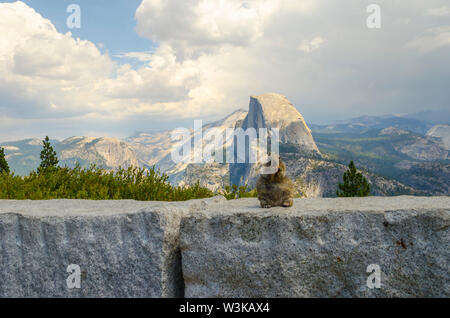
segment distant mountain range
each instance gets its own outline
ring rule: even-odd
[[[340,120],[328,125],[310,125],[311,129],[316,131],[325,132],[356,133],[363,133],[375,129],[382,129],[392,127],[422,134],[426,134],[433,126],[441,124],[446,125],[450,124],[450,110],[446,110],[442,110],[426,111],[417,113],[401,115],[368,116],[362,116],[345,120]]]
[[[444,125],[450,123],[450,109],[442,109],[440,110],[431,110],[409,114],[403,115],[402,117],[411,119],[415,119],[420,121],[424,121],[431,124],[435,125],[444,124]]]
[[[109,169],[119,168],[119,166],[126,167],[139,165],[135,152],[128,143],[114,138],[74,137],[60,141],[51,139],[51,143],[58,155],[59,162],[60,166],[65,166],[74,167],[77,163],[84,167],[88,167],[92,164]],[[5,148],[6,158],[12,170],[19,175],[26,175],[31,171],[36,169],[40,163],[40,152],[42,149],[42,141],[35,138],[33,139],[27,139],[15,142],[8,142],[0,144],[0,147]]]
[[[450,186],[450,165],[449,148],[445,141],[447,137],[435,137],[428,134],[424,135],[392,127],[381,129],[375,129],[364,132],[334,132],[312,131],[318,146],[328,159],[337,163],[346,164],[353,159],[358,167],[363,167],[373,173],[389,178],[394,179],[426,194],[439,194],[448,195]]]
[[[248,111],[240,109],[221,120],[204,125],[203,131],[213,127],[223,132],[228,128],[280,128],[280,153],[288,168],[288,173],[294,180],[297,186],[297,194],[301,196],[334,196],[338,183],[350,160],[354,160],[358,168],[362,169],[372,186],[372,195],[414,194],[429,195],[449,195],[450,181],[450,127],[444,113],[428,112],[399,116],[364,116],[328,125],[307,125],[302,115],[287,98],[278,94],[266,94],[251,97]],[[259,167],[254,164],[229,164],[211,163],[203,164],[173,163],[170,152],[178,141],[171,141],[172,130],[158,132],[140,132],[123,140],[112,138],[72,137],[61,141],[55,140],[51,141],[59,157],[60,165],[72,167],[77,163],[85,167],[95,164],[106,169],[134,166],[149,167],[153,166],[168,174],[172,183],[178,185],[187,185],[198,182],[214,191],[231,184],[254,186]],[[16,174],[25,175],[38,167],[42,141],[37,139],[28,139],[20,141],[0,143],[0,147],[4,147],[10,167]],[[232,145],[232,139],[225,141],[225,148]],[[195,135],[191,129],[191,139]]]

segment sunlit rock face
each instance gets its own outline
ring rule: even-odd
[[[305,152],[315,153],[319,153],[319,150],[303,117],[300,113],[287,98],[281,95],[273,93],[269,93],[258,96],[252,96],[250,99],[249,113],[243,123],[243,129],[254,128],[257,130],[260,128],[278,128],[280,131],[280,143],[284,144],[288,143],[292,145],[298,146],[298,150]]]
[[[59,155],[59,160],[63,163],[68,164],[68,166],[72,166],[76,163],[86,163],[86,165],[93,163],[107,169],[127,168],[132,166],[136,168],[139,164],[135,152],[128,143],[115,138],[72,137],[65,140],[58,144],[57,148]]]
[[[320,156],[320,152],[312,136],[311,131],[300,113],[287,98],[279,94],[271,93],[267,93],[259,96],[252,96],[250,99],[249,112],[242,124],[242,129],[246,130],[250,128],[254,128],[258,134],[260,128],[267,128],[269,137],[272,137],[271,129],[279,129],[280,152],[287,151],[310,155],[315,155]],[[250,162],[244,163],[235,163],[230,165],[230,179],[232,184],[243,185],[252,185],[259,172],[258,165]]]
[[[450,125],[437,125],[433,127],[427,132],[427,136],[435,137],[441,139],[444,146],[446,150],[450,150]]]

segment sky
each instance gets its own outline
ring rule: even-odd
[[[151,131],[193,126],[195,118],[207,122],[217,120],[240,108],[247,109],[250,96],[273,92],[286,96],[303,115],[307,123],[328,123],[336,120],[363,115],[381,115],[391,113],[409,113],[450,107],[450,5],[449,0],[346,0],[342,1],[328,0],[114,0],[31,0],[0,2],[0,140],[8,141],[31,137],[60,139],[76,135],[126,137],[137,131]],[[80,7],[80,28],[69,28],[67,21],[73,12],[66,12],[71,3]],[[379,20],[373,20],[374,12],[367,8],[374,3],[380,10]],[[367,19],[379,22],[379,28],[368,28]]]

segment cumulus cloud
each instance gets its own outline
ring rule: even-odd
[[[427,10],[428,15],[442,17],[446,17],[450,16],[450,6],[441,6],[443,7],[435,8],[431,8]]]
[[[137,60],[141,62],[148,62],[152,60],[152,58],[153,52],[148,51],[144,52],[125,52],[113,55],[116,57],[121,58],[133,59]]]
[[[180,57],[184,55],[189,56],[211,51],[225,44],[233,46],[247,46],[262,36],[264,19],[277,9],[278,1],[256,0],[243,1],[239,0],[212,0],[206,1],[202,0],[186,1],[143,0],[136,13],[138,34],[157,42],[167,43],[177,50]]]
[[[146,53],[128,53],[123,56],[147,61],[145,66],[136,70],[127,64],[117,65],[107,54],[103,54],[92,42],[74,38],[71,33],[62,34],[58,32],[52,23],[22,1],[12,3],[0,3],[0,80],[0,113],[9,120],[2,120],[2,129],[7,126],[5,122],[11,123],[21,119],[34,120],[33,128],[51,119],[65,120],[78,129],[74,132],[67,131],[67,134],[77,133],[92,118],[113,121],[125,120],[139,113],[155,114],[176,117],[181,117],[179,101],[189,99],[188,94],[195,84],[198,71],[190,62],[182,63],[178,62],[172,52],[172,48],[162,45],[152,54]],[[2,135],[19,134],[8,127],[9,132],[2,132]]]
[[[191,89],[195,87],[197,80],[199,70],[189,65],[189,62],[182,63],[178,62],[172,50],[172,48],[166,45],[162,45],[157,49],[156,53],[152,55],[147,65],[136,70],[132,69],[129,65],[123,65],[117,71],[117,77],[106,81],[103,90],[108,97],[119,99],[132,99],[143,102],[150,101],[150,103],[167,102],[174,102],[185,99]]]
[[[51,22],[22,2],[0,3],[0,106],[2,126],[0,138],[12,133],[14,125],[3,125],[4,120],[21,125],[21,135],[25,130],[31,135],[55,129],[55,134],[66,136],[93,132],[94,127],[103,133],[120,129],[125,132],[158,128],[172,128],[183,119],[217,119],[236,109],[247,107],[249,96],[267,92],[278,92],[287,96],[298,108],[308,121],[328,121],[353,115],[395,112],[408,112],[448,106],[450,98],[447,87],[450,76],[442,66],[449,63],[449,24],[442,16],[446,15],[446,1],[442,0],[397,2],[381,1],[382,27],[376,30],[366,28],[367,4],[360,1],[301,0],[297,1],[269,0],[143,0],[136,12],[136,33],[157,43],[157,49],[151,52],[122,52],[115,57],[140,61],[143,65],[137,68],[125,63],[115,62],[92,43],[74,38],[72,34],[60,34]]]
[[[178,61],[189,61],[201,71],[195,88],[190,89],[190,109],[209,109],[208,100],[217,109],[231,110],[237,104],[244,108],[248,95],[272,91],[279,92],[289,97],[307,117],[320,121],[326,111],[328,118],[349,116],[353,114],[380,114],[395,111],[411,112],[429,107],[444,107],[443,100],[450,100],[441,81],[432,90],[426,83],[436,77],[446,77],[438,68],[431,67],[415,53],[419,47],[432,49],[446,47],[446,26],[439,26],[439,33],[426,34],[430,28],[443,23],[426,14],[428,9],[440,7],[443,1],[435,0],[426,3],[416,0],[405,3],[384,2],[380,4],[383,24],[380,30],[370,30],[366,25],[368,4],[355,0],[343,2],[321,0],[313,1],[227,1],[229,7],[224,7],[224,1],[208,1],[209,9],[202,9],[206,1],[198,0],[187,1],[182,4],[176,1],[144,0],[136,13],[138,23],[137,30],[140,35],[171,47],[174,55]],[[443,51],[433,63],[448,61],[448,56]],[[201,96],[211,96],[203,105],[195,102]],[[233,13],[237,16],[245,16],[239,22],[233,21]]]
[[[309,53],[318,49],[327,41],[325,39],[319,36],[317,37],[316,37],[311,40],[303,40],[297,48],[300,51],[302,51],[306,53]]]
[[[0,107],[4,113],[24,117],[34,117],[62,107],[65,112],[78,112],[99,100],[93,90],[98,80],[110,76],[114,66],[108,56],[102,54],[91,42],[74,39],[70,33],[64,34],[58,33],[50,21],[43,18],[31,8],[22,2],[0,4],[0,31],[2,35],[0,49],[0,90],[3,96]],[[80,101],[80,95],[84,95],[85,99]],[[24,110],[22,105],[29,105]]]
[[[450,25],[445,27],[440,27],[432,28],[426,31],[425,34],[412,41],[408,44],[409,47],[417,49],[422,52],[428,52],[439,49],[443,47],[450,46]]]

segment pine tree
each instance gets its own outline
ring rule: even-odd
[[[343,178],[344,184],[339,183],[337,193],[337,197],[365,197],[370,195],[370,185],[365,177],[361,173],[357,171],[353,161],[351,161],[348,167],[348,170],[344,173]]]
[[[38,173],[39,172],[53,168],[57,168],[58,162],[57,155],[50,143],[49,138],[47,135],[44,141],[43,139],[43,148],[40,154],[41,163],[38,169]]]
[[[7,162],[5,157],[4,148],[0,148],[0,175],[1,173],[5,173],[9,174],[10,171],[9,166]]]

